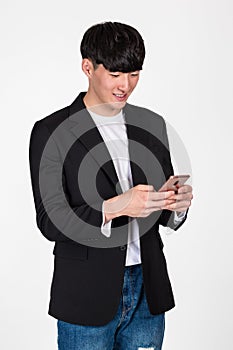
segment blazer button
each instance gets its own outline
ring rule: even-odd
[[[126,246],[122,245],[124,246],[120,246],[120,250],[124,251],[125,249],[126,251]]]

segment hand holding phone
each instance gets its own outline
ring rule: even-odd
[[[185,184],[185,182],[189,179],[190,175],[186,174],[188,175],[176,175],[170,176],[170,177],[158,191],[159,192],[167,191],[172,190],[176,192],[178,188],[179,187]]]

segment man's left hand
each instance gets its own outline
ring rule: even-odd
[[[192,199],[193,199],[192,188],[192,186],[188,185],[183,185],[177,189],[177,193],[169,197],[169,199],[171,199],[175,200],[175,202],[164,207],[161,209],[165,209],[178,212],[177,213],[177,214],[180,212],[184,212],[190,207]]]

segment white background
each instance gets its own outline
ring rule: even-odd
[[[35,121],[71,103],[79,92],[87,89],[87,82],[81,70],[80,41],[86,29],[96,23],[108,20],[124,22],[136,27],[144,37],[147,53],[143,70],[138,86],[128,102],[149,108],[162,115],[175,128],[186,147],[192,164],[194,196],[188,219],[181,229],[172,235],[163,235],[168,266],[177,306],[166,314],[166,330],[163,350],[227,350],[233,348],[232,325],[233,300],[232,215],[232,111],[233,51],[232,47],[233,21],[233,4],[231,0],[161,1],[95,1],[91,2],[65,1],[22,1],[1,2],[1,81],[1,253],[0,298],[1,302],[0,325],[0,348],[4,350],[17,349],[27,350],[56,349],[56,320],[47,315],[53,261],[52,250],[54,245],[45,239],[36,227],[34,204],[32,195],[29,170],[28,151],[30,132]]]

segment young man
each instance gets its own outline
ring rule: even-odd
[[[58,320],[58,349],[63,350],[79,349],[108,350],[161,349],[164,335],[165,313],[175,306],[163,250],[163,243],[159,233],[159,224],[177,230],[185,221],[192,198],[192,187],[184,184],[175,191],[157,192],[163,183],[173,174],[164,119],[152,111],[131,105],[126,102],[137,84],[143,65],[145,54],[144,42],[138,31],[129,25],[113,22],[105,22],[93,26],[86,31],[81,42],[82,69],[88,79],[88,90],[79,94],[72,104],[35,123],[30,139],[30,164],[32,185],[39,229],[46,238],[55,242],[54,251],[55,259],[49,313]]]

